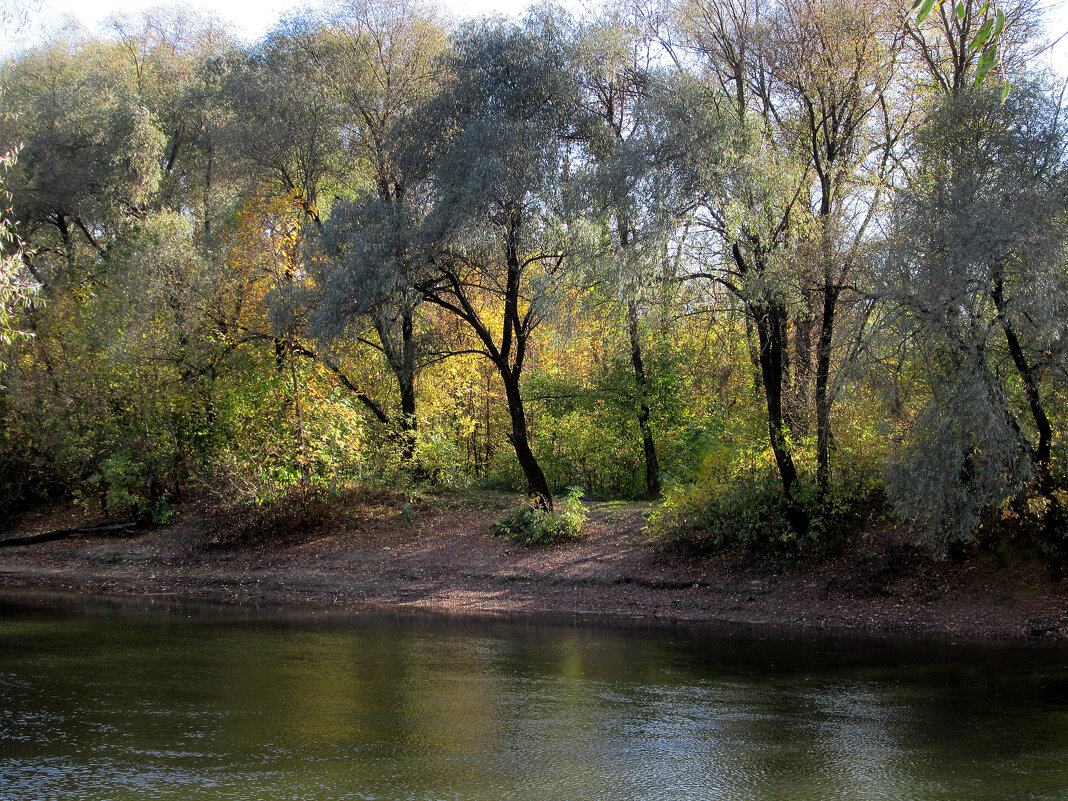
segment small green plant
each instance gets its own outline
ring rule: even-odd
[[[587,511],[582,502],[583,494],[581,490],[576,488],[569,488],[567,495],[560,499],[562,510],[547,511],[532,500],[525,503],[512,513],[495,522],[491,530],[494,535],[505,536],[528,547],[532,546],[551,545],[561,540],[576,539],[586,518]]]

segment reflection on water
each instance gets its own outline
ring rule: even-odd
[[[293,620],[49,611],[0,605],[0,799],[493,799],[791,799],[1068,799],[1068,661],[1064,650],[761,635],[742,631],[623,631],[600,628],[370,618]]]

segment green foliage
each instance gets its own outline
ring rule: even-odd
[[[335,486],[493,485],[548,497],[550,488],[579,484],[594,496],[635,498],[657,490],[644,473],[653,442],[666,497],[650,524],[666,541],[699,551],[736,546],[793,553],[831,547],[881,502],[884,475],[898,512],[937,542],[965,538],[988,519],[1009,513],[1033,525],[1060,519],[1068,341],[1067,220],[1064,110],[1049,89],[1020,75],[1009,98],[981,82],[1026,39],[1027,8],[922,0],[909,30],[888,5],[771,3],[758,24],[698,2],[680,4],[665,27],[680,58],[672,70],[642,21],[612,12],[585,28],[546,8],[520,23],[484,19],[451,34],[422,3],[376,1],[289,22],[252,47],[229,46],[215,28],[175,13],[115,26],[118,40],[62,38],[13,58],[0,77],[12,115],[0,116],[0,187],[12,192],[0,213],[0,462],[0,503],[5,511],[35,500],[76,495],[95,510],[162,523],[173,506],[199,492],[231,511],[235,542],[297,537],[334,522]],[[498,532],[532,545],[578,535],[584,511],[575,493],[550,512],[533,504],[498,523]],[[899,96],[920,97],[921,105],[899,109]]]
[[[950,542],[970,539],[983,516],[1013,502],[1028,487],[1042,486],[1047,495],[1052,488],[1049,464],[1053,435],[1048,409],[1063,385],[1057,376],[1068,362],[1064,326],[1068,289],[1064,268],[1068,237],[1063,152],[1067,136],[1060,107],[1036,84],[1024,84],[1002,103],[996,91],[982,89],[938,102],[917,134],[917,168],[895,204],[894,236],[884,275],[891,311],[922,354],[929,397],[913,415],[905,440],[887,468],[889,490],[899,513],[918,521],[931,548],[941,553]]]
[[[497,536],[505,536],[528,547],[552,545],[563,540],[575,539],[579,536],[587,513],[582,501],[583,495],[581,489],[569,488],[568,493],[557,500],[557,506],[563,505],[563,510],[548,511],[538,504],[537,499],[532,499],[522,505],[514,512],[495,522],[490,532]]]
[[[705,554],[732,547],[761,552],[771,551],[791,556],[834,548],[869,516],[880,511],[884,505],[879,470],[879,450],[865,451],[865,444],[877,439],[876,429],[857,425],[858,433],[847,442],[840,444],[840,466],[826,492],[819,493],[812,478],[815,471],[815,443],[809,440],[791,443],[803,479],[791,500],[784,498],[772,451],[755,430],[747,438],[715,440],[702,461],[700,469],[692,482],[672,484],[649,519],[648,531],[662,543],[690,553]],[[807,522],[803,531],[798,531],[793,521],[799,516]]]
[[[170,503],[170,497],[164,486],[164,474],[169,466],[165,460],[151,454],[140,453],[137,457],[128,449],[123,449],[100,461],[98,472],[89,477],[88,483],[99,489],[104,509],[109,516],[128,517],[134,520],[164,526],[173,518],[174,511]]]
[[[18,325],[18,315],[31,304],[39,288],[27,275],[23,262],[22,244],[14,229],[15,225],[9,205],[10,197],[6,187],[7,173],[16,162],[19,148],[15,146],[0,152],[0,347],[13,344],[17,338],[30,335]],[[0,100],[3,100],[3,86],[0,84]],[[2,113],[0,119],[10,118],[10,114]],[[0,370],[6,366],[0,356]]]
[[[1007,19],[1005,11],[999,4],[990,0],[980,7],[971,0],[953,0],[948,4],[949,10],[945,17],[952,32],[967,44],[967,54],[978,58],[973,67],[974,86],[979,87],[990,72],[1000,61],[999,48]],[[916,15],[915,26],[920,27],[932,11],[938,10],[947,0],[914,0],[912,8]],[[1000,89],[1001,102],[1006,101],[1010,88],[1009,82],[1005,81]]]

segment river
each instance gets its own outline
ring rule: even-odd
[[[522,623],[374,614],[295,614],[173,606],[147,607],[9,600],[0,604],[0,797],[1,801],[168,799],[457,801],[679,799],[755,801],[825,799],[967,800],[1068,799],[1068,651],[1063,647],[793,634],[756,629],[627,628],[575,623]]]

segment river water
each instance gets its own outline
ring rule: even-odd
[[[261,799],[265,801],[361,799],[469,801],[643,799],[768,800],[847,799],[1068,799],[1068,652],[1065,648],[779,634],[747,629],[639,629],[368,615],[279,615],[188,607],[154,610],[30,606],[10,600],[0,605],[0,800],[65,799]]]

